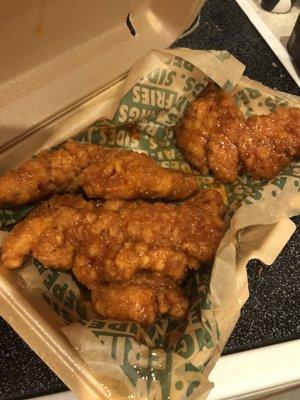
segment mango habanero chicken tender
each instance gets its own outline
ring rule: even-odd
[[[141,201],[109,200],[101,206],[95,202],[82,200],[79,196],[59,196],[43,204],[15,227],[6,239],[2,249],[1,264],[8,268],[21,268],[25,256],[31,254],[45,266],[67,270],[71,269],[80,282],[91,289],[96,285],[105,282],[130,280],[138,270],[148,270],[160,273],[179,281],[183,278],[188,268],[197,268],[203,263],[211,262],[225,230],[224,216],[225,208],[220,194],[213,190],[205,190],[181,204],[149,203]]]
[[[161,167],[157,164],[147,155],[132,151],[105,148],[92,143],[79,143],[70,139],[61,146],[58,150],[41,152],[34,158],[27,161],[16,170],[6,172],[0,178],[0,206],[10,205],[18,205],[43,199],[57,193],[72,193],[79,190],[83,190],[89,198],[102,198],[107,199],[122,198],[127,199],[140,198],[155,198],[184,199],[198,192],[199,188],[196,177],[174,170]]]
[[[92,293],[92,300],[95,310],[101,315],[106,318],[111,319],[135,321],[144,325],[153,325],[160,315],[167,315],[177,320],[184,319],[187,315],[189,307],[189,303],[181,288],[170,278],[157,273],[139,272],[129,281],[104,283],[93,288]]]
[[[254,177],[271,179],[290,163],[292,159],[300,157],[300,108],[279,108],[267,115],[255,116],[245,119],[239,108],[235,105],[233,97],[213,84],[209,84],[199,97],[195,100],[178,126],[176,135],[177,143],[186,159],[204,175],[211,171],[220,182],[234,182],[237,178],[239,172],[243,171],[249,173]]]

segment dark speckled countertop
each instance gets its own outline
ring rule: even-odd
[[[243,309],[241,317],[223,352],[227,354],[294,339],[300,338],[300,251],[299,247],[300,233],[300,217],[295,217],[294,221],[299,227],[285,248],[276,261],[272,266],[263,268],[262,264],[257,261],[250,262],[248,266],[250,293],[250,297]],[[189,47],[195,49],[225,49],[229,51],[247,66],[246,75],[278,90],[300,95],[300,91],[280,62],[257,32],[234,0],[208,0],[201,13],[200,25],[192,34],[176,42],[173,46]],[[4,321],[0,319],[0,400],[24,399],[30,397],[52,393],[68,389],[64,385]]]

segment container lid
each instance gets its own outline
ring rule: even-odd
[[[77,0],[68,1],[54,0],[2,0],[0,19],[0,147],[13,141],[44,122],[64,112],[114,81],[128,70],[137,58],[153,48],[163,49],[169,46],[193,21],[205,0],[186,0],[176,1],[176,7],[173,0],[158,1],[154,0],[89,0],[85,1]]]

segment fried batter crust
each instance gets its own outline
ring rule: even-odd
[[[159,316],[164,315],[168,315],[174,319],[179,320],[187,316],[189,305],[188,299],[183,293],[182,289],[171,279],[162,275],[153,273],[142,272],[134,275],[130,281],[115,283],[108,283],[99,285],[92,290],[92,301],[95,309],[99,314],[108,319],[127,320],[134,321],[143,325],[153,325]]]
[[[291,162],[292,158],[300,156],[300,109],[293,108],[287,109],[280,108],[266,116],[256,116],[245,119],[229,94],[210,83],[198,99],[193,103],[178,127],[176,135],[178,144],[187,160],[197,168],[204,175],[211,171],[220,182],[233,182],[238,178],[238,173],[242,170],[257,178],[272,178]]]
[[[239,134],[244,128],[245,121],[243,116],[239,109],[234,105],[233,100],[225,91],[217,90],[214,85],[209,85],[197,100],[193,102],[177,129],[177,142],[187,160],[192,164],[205,176],[211,169],[218,179],[222,181],[233,181],[237,178],[239,167],[237,151],[237,141]]]
[[[250,117],[247,121],[247,129],[244,130],[239,138],[238,143],[239,153],[245,170],[251,174],[254,178],[264,178],[271,179],[275,176],[282,170],[289,165],[292,159],[300,157],[300,109],[292,108],[287,109],[280,108],[267,115],[257,116]]]
[[[105,153],[100,161],[92,164],[83,171],[79,177],[78,182],[89,198],[98,198],[113,199],[120,198],[125,199],[146,198],[155,199],[160,198],[179,199],[184,199],[198,192],[199,186],[196,178],[192,175],[185,174],[179,171],[161,167],[145,154],[129,151],[123,151],[112,149],[108,149]]]
[[[70,140],[57,150],[42,152],[13,171],[9,171],[0,177],[0,206],[9,205],[17,205],[46,198],[52,194],[64,192],[71,193],[80,190],[84,190],[89,198],[103,198],[107,199],[118,198],[132,199],[140,197],[145,198],[157,198],[184,199],[196,193],[199,189],[196,177],[178,171],[161,167],[146,155],[131,151],[105,148],[91,143],[80,143]]]
[[[34,158],[27,161],[14,171],[8,171],[0,177],[0,205],[17,205],[26,203],[32,201],[40,200],[52,194],[60,192],[73,192],[78,188],[77,177],[89,164],[100,159],[105,150],[99,146],[92,144],[84,145],[71,140],[65,143],[62,147],[54,151],[44,151],[40,153]]]
[[[200,193],[181,204],[149,203],[138,201],[112,200],[106,202],[101,208],[96,202],[87,202],[80,198],[69,207],[63,196],[45,203],[38,209],[15,227],[4,243],[1,260],[2,264],[9,268],[17,268],[21,266],[25,256],[31,254],[47,267],[66,269],[72,269],[78,280],[89,288],[102,282],[129,280],[138,270],[145,269],[161,273],[180,281],[188,268],[198,268],[202,262],[211,262],[226,228],[223,219],[225,208],[220,194],[212,189]]]

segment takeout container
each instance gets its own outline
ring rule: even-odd
[[[200,186],[218,189],[228,204],[227,218],[232,221],[217,251],[212,270],[201,269],[193,274],[186,286],[193,298],[188,319],[178,323],[162,318],[155,327],[144,329],[136,324],[107,321],[82,311],[81,291],[69,274],[48,269],[36,262],[29,262],[17,271],[0,271],[1,313],[23,337],[81,399],[109,398],[166,399],[179,400],[183,398],[204,400],[212,386],[208,377],[239,317],[241,308],[249,296],[246,265],[250,259],[257,258],[268,264],[273,262],[295,229],[289,217],[300,214],[300,163],[295,162],[271,181],[259,181],[244,175],[231,185],[222,185],[210,176],[198,176]],[[72,108],[30,132],[3,145],[0,165],[2,170],[16,166],[38,150],[55,146],[79,132],[77,139],[110,146],[146,152],[162,165],[192,172],[191,167],[184,159],[174,141],[174,128],[188,107],[211,79],[231,94],[244,116],[267,114],[279,106],[300,107],[300,98],[273,90],[243,76],[245,66],[226,51],[211,51],[180,49],[149,51],[135,63],[124,80],[120,78]],[[9,226],[23,214],[18,211],[0,210],[1,226]],[[136,123],[141,135],[137,138],[123,126]],[[128,28],[130,34],[137,32],[131,22]],[[128,12],[126,19],[128,23],[132,20]],[[103,116],[110,121],[98,121]]]
[[[3,0],[1,4],[0,29],[0,52],[1,56],[0,75],[0,145],[10,142],[38,126],[44,124],[80,104],[104,89],[120,78],[142,54],[153,48],[162,49],[168,47],[192,23],[205,0],[185,0],[177,1],[174,7],[174,1],[138,0],[89,0],[85,1],[75,0],[62,2],[58,0]]]
[[[114,93],[122,83],[122,79],[135,60],[152,48],[162,49],[167,47],[192,23],[205,0],[186,0],[176,1],[176,8],[173,0],[156,1],[96,0],[64,2],[57,0],[3,0],[1,4],[0,29],[0,51],[1,56],[0,78],[0,172],[15,167],[32,155],[54,136],[58,137],[66,128],[72,133],[72,121],[76,121],[76,133],[88,126],[103,114],[114,98]],[[105,394],[103,387],[72,347],[62,332],[59,320],[49,312],[45,313],[45,307],[34,294],[25,290],[15,272],[0,268],[0,314],[80,399],[103,399]]]

